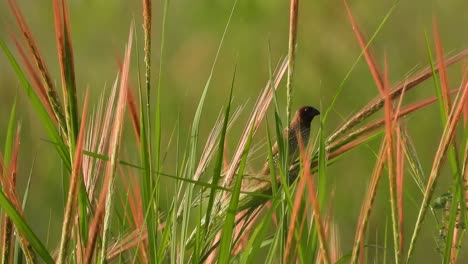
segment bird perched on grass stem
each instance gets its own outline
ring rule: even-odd
[[[320,114],[318,110],[310,106],[304,106],[296,111],[289,127],[289,136],[288,156],[289,164],[299,158],[298,136],[301,137],[303,144],[307,144],[309,139],[311,124],[314,117]],[[270,162],[267,160],[256,180],[265,182],[269,184],[270,177],[263,177],[270,175]],[[272,147],[272,151],[274,166],[276,168],[278,167],[279,157],[279,149],[278,142],[276,142]],[[248,191],[246,189],[259,188],[254,177],[254,181],[246,180],[243,186],[243,191]],[[289,178],[291,182],[297,177],[297,173],[292,172]],[[283,135],[286,139],[287,132],[284,130]]]
[[[296,111],[294,116],[289,127],[289,139],[288,156],[290,161],[296,160],[299,156],[298,136],[302,137],[302,142],[306,145],[309,139],[311,123],[314,117],[320,114],[318,110],[310,106],[306,106],[302,107]],[[273,159],[276,167],[279,157],[279,153],[278,142],[276,142],[272,148]],[[264,166],[261,174],[266,175],[270,175],[270,168],[268,160]],[[286,138],[286,131],[283,132]]]
[[[304,106],[296,111],[289,127],[289,140],[284,140],[289,143],[288,150],[288,160],[292,162],[299,158],[300,153],[299,148],[299,142],[306,144],[308,143],[310,133],[311,123],[314,117],[320,114],[318,110],[310,106]],[[250,208],[237,213],[236,217],[237,221],[235,234],[239,242],[234,246],[233,254],[238,254],[245,246],[248,240],[250,231],[260,214],[259,213],[263,206],[259,206],[258,208]],[[264,177],[270,174],[270,163],[268,160],[263,167],[258,178],[244,180],[242,190],[250,192],[271,192],[271,177]],[[273,162],[274,160],[275,170],[279,161],[279,150],[278,141],[272,146]],[[290,172],[289,179],[290,182],[294,181],[297,176],[297,172]],[[288,134],[285,130],[284,133],[285,139]],[[279,177],[277,178],[278,186],[280,183]],[[252,217],[246,216],[250,213]],[[297,139],[301,137],[301,142]]]

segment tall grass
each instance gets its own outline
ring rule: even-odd
[[[170,2],[164,0],[158,75],[153,75],[152,50],[153,2],[142,0],[143,42],[140,46],[138,26],[130,25],[128,41],[113,87],[94,106],[86,90],[83,102],[78,101],[76,79],[69,8],[66,0],[53,0],[53,13],[63,99],[59,98],[57,87],[25,17],[16,0],[7,0],[21,36],[9,30],[22,67],[6,41],[0,38],[0,45],[47,134],[49,143],[56,149],[59,159],[53,161],[65,165],[64,182],[68,185],[60,239],[49,246],[38,236],[24,210],[23,198],[29,193],[18,194],[18,166],[22,166],[18,151],[22,128],[16,117],[17,103],[13,103],[6,132],[5,149],[0,153],[1,263],[54,263],[136,262],[147,263],[252,263],[260,259],[267,263],[321,263],[412,262],[421,237],[421,229],[429,211],[437,217],[436,210],[443,208],[444,225],[429,228],[443,231],[441,257],[442,263],[456,263],[463,248],[466,217],[466,166],[468,158],[466,123],[468,112],[468,85],[466,73],[455,89],[449,86],[448,68],[468,56],[468,51],[464,50],[450,57],[444,55],[436,19],[433,28],[436,60],[432,56],[431,45],[427,37],[428,67],[391,85],[388,68],[392,62],[381,50],[385,61],[381,65],[376,61],[372,43],[387,23],[398,2],[394,3],[368,41],[364,36],[348,2],[343,5],[362,51],[341,83],[329,105],[321,106],[322,116],[313,121],[318,131],[310,142],[304,142],[299,134],[299,159],[290,161],[288,140],[293,98],[300,6],[298,0],[290,0],[289,44],[286,58],[279,61],[275,70],[269,65],[270,77],[254,104],[231,156],[227,155],[227,144],[233,124],[243,109],[232,102],[236,92],[237,64],[234,69],[231,83],[225,85],[230,89],[217,121],[206,139],[200,134],[206,104],[210,103],[207,94],[217,73],[216,66],[238,4],[235,0],[226,21],[213,62],[189,129],[179,121],[167,143],[161,135],[170,124],[163,123],[162,92],[166,88],[162,79],[166,27]],[[348,220],[357,222],[353,242],[345,245],[340,240],[341,229],[333,209],[347,206],[334,201],[329,168],[356,148],[367,145],[372,140],[380,142],[373,172],[369,176],[358,219]],[[420,112],[438,102],[443,130],[428,178],[424,178],[422,165],[403,118],[415,112]],[[376,97],[329,132],[329,119],[346,81],[363,56],[376,85]],[[379,195],[388,200],[392,243],[387,243],[386,224],[383,244],[384,254],[369,254],[371,237],[382,236],[369,230],[370,217],[376,210],[376,200]],[[271,176],[249,171],[254,144],[262,125],[268,123],[267,114],[274,101],[274,133],[266,126],[267,160]],[[432,77],[437,97],[425,99],[407,99],[407,93]],[[452,176],[449,194],[436,198],[436,188],[447,158]],[[177,149],[173,173],[163,173],[164,148]],[[127,162],[120,150],[126,144],[136,146],[139,162]],[[123,134],[128,123],[124,120],[127,108],[136,141],[123,141]],[[277,94],[282,91],[282,79],[286,79],[286,110],[280,110]],[[407,174],[411,174],[421,193],[407,196],[408,185]],[[174,194],[165,207],[161,196],[166,190]],[[134,74],[138,82],[138,95],[133,94],[131,80]],[[407,210],[409,204],[419,212],[413,220]],[[164,186],[162,178],[173,179],[172,187]],[[278,157],[272,152],[276,134]],[[387,173],[388,185],[381,184]]]

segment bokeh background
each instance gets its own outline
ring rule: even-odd
[[[171,174],[175,171],[173,142],[169,147],[169,139],[179,116],[181,127],[181,142],[186,142],[193,115],[206,82],[225,26],[233,5],[233,1],[197,1],[171,0],[168,8],[164,54],[160,57],[163,6],[161,1],[153,1],[153,88],[161,78],[163,146],[168,146],[163,170]],[[233,152],[256,99],[269,77],[269,60],[273,68],[287,53],[289,14],[289,1],[257,0],[239,0],[220,53],[203,111],[200,135],[200,150],[222,107],[226,104],[235,66],[237,70],[234,89],[234,107],[244,106],[244,110],[229,134],[229,155]],[[301,1],[300,7],[297,56],[293,108],[309,105],[324,109],[329,105],[338,88],[359,55],[360,49],[347,17],[343,1]],[[23,192],[31,169],[31,186],[26,210],[27,216],[36,232],[53,249],[56,245],[63,208],[62,167],[52,145],[46,141],[47,136],[11,68],[5,56],[0,54],[0,146],[3,150],[9,113],[13,103],[17,99],[17,118],[22,126],[18,188]],[[92,96],[91,105],[95,105],[100,95],[111,86],[117,75],[118,59],[122,56],[132,22],[136,25],[139,53],[142,54],[142,32],[141,1],[114,1],[69,0],[72,34],[80,102],[87,86]],[[425,33],[433,47],[432,20],[437,19],[445,53],[453,54],[468,47],[468,34],[466,33],[468,2],[460,0],[446,1],[413,0],[399,2],[372,44],[375,59],[382,64],[385,52],[388,58],[390,82],[395,83],[428,64]],[[334,193],[334,220],[338,226],[343,255],[351,249],[360,208],[375,161],[380,139],[376,139],[346,155],[328,169],[329,187],[327,193]],[[345,119],[361,108],[378,93],[365,61],[360,60],[347,79],[325,126],[326,134],[330,133]],[[56,82],[60,83],[51,0],[19,1],[22,9]],[[441,131],[439,114],[435,104],[409,116],[403,122],[408,128],[422,162],[425,173],[429,173]],[[369,38],[392,8],[393,1],[350,1],[351,9],[364,34]],[[371,244],[383,245],[385,223],[390,221],[387,182],[383,180],[368,231]],[[433,217],[428,217],[415,252],[417,262],[438,260],[436,242],[438,230]],[[412,229],[421,195],[407,172],[405,182],[405,229]],[[14,51],[14,46],[8,34],[8,29],[19,32],[6,0],[0,0],[0,37]],[[137,162],[137,149],[128,117],[122,158]],[[408,94],[405,102],[435,96],[433,81],[429,80]],[[462,68],[459,64],[449,68],[450,87],[455,88],[460,83]],[[266,155],[265,147],[259,149],[249,165],[249,170],[258,171]],[[451,177],[447,169],[437,189],[437,195],[447,190]],[[136,53],[133,51],[132,84],[137,87]],[[285,86],[283,81],[279,93],[279,106],[285,109]],[[261,143],[265,135],[263,126],[255,138]],[[461,251],[461,263],[468,260],[468,253]],[[172,180],[164,180],[164,184],[173,184]],[[161,75],[157,76],[162,59]],[[267,119],[273,122],[271,113]]]

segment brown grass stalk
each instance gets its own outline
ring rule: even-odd
[[[81,119],[81,124],[77,143],[75,152],[73,165],[70,178],[70,182],[65,210],[60,243],[59,248],[59,254],[57,259],[57,263],[64,263],[66,258],[68,245],[69,241],[69,237],[71,233],[72,222],[74,218],[75,212],[76,203],[78,199],[78,189],[80,181],[82,161],[83,151],[83,146],[85,134],[86,118],[87,107],[88,101],[88,92],[86,91]]]
[[[148,99],[149,99],[150,95],[151,79],[151,29],[152,11],[151,13],[152,7],[151,0],[143,0],[143,13],[144,45],[144,50],[145,72],[145,80],[147,92]],[[149,108],[150,101],[148,100],[147,103],[147,107]]]
[[[297,28],[299,8],[299,0],[290,0],[290,10],[289,31],[288,54],[288,67],[286,88],[287,88],[286,94],[287,98],[286,119],[286,124],[290,124],[291,116],[291,111],[293,91],[293,87],[294,71],[296,51],[297,41]],[[286,138],[289,138],[289,126],[286,129]],[[287,156],[289,146],[286,143],[286,150],[285,152]]]
[[[358,253],[360,249],[360,246],[364,239],[364,235],[368,222],[373,205],[377,190],[379,184],[381,179],[385,160],[387,155],[386,148],[387,141],[386,137],[382,142],[378,157],[376,163],[366,195],[362,205],[361,211],[358,220],[358,224],[356,230],[355,238],[352,253],[352,257],[350,263],[357,263]]]
[[[297,221],[297,218],[301,205],[302,198],[305,190],[305,186],[306,182],[301,180],[298,184],[294,201],[293,206],[293,210],[291,216],[289,228],[288,230],[286,243],[283,261],[285,263],[287,263],[289,258],[290,251],[292,247],[292,242],[296,228],[295,226]],[[307,154],[305,158],[309,159],[308,158],[309,154]],[[302,234],[302,231],[301,233],[298,234]],[[299,238],[296,239],[299,240]]]

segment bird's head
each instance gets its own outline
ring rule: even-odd
[[[296,119],[301,123],[301,125],[309,126],[314,117],[320,114],[320,112],[316,109],[314,107],[308,106],[304,106],[297,110],[295,118]]]

